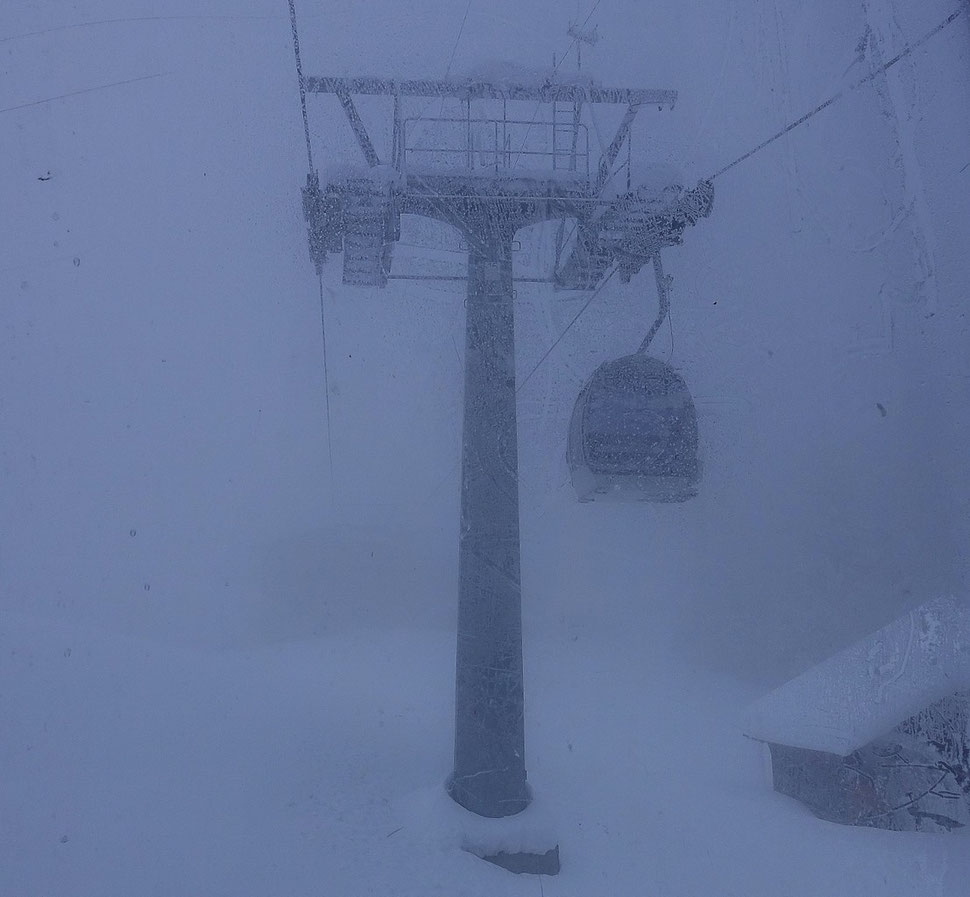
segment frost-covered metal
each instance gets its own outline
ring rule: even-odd
[[[567,455],[573,485],[581,501],[624,500],[680,503],[696,495],[700,473],[696,411],[684,379],[667,364],[642,352],[603,363],[581,391],[571,418]]]
[[[614,187],[621,148],[629,145],[632,124],[642,107],[672,108],[677,92],[604,87],[587,77],[532,77],[496,70],[490,75],[450,81],[320,77],[304,79],[307,92],[336,95],[363,157],[364,165],[331,169],[322,179],[312,170],[303,193],[311,256],[319,271],[330,253],[342,251],[344,284],[382,288],[391,275],[392,245],[399,238],[401,215],[419,215],[446,223],[458,230],[468,248],[464,409],[462,447],[455,758],[448,789],[456,801],[481,816],[507,816],[523,810],[530,801],[525,762],[514,326],[513,241],[518,229],[545,220],[574,220],[577,236],[564,250],[554,283],[568,289],[594,289],[613,265],[626,281],[664,247],[679,243],[685,228],[710,212],[713,190],[707,181],[688,191],[676,182],[634,188],[627,159],[625,186]],[[592,154],[584,114],[591,104],[623,104],[627,107],[612,138],[597,159]],[[355,104],[354,95],[381,95],[389,99],[391,146],[376,146]],[[426,106],[408,102],[429,96],[443,99],[436,116],[426,116]],[[521,108],[523,101],[547,109]]]
[[[510,78],[502,77],[503,72],[498,78],[438,79],[401,79],[374,77],[307,77],[307,92],[370,95],[451,98],[464,101],[490,99],[546,103],[561,102],[573,102],[646,105],[672,108],[677,100],[677,91],[604,87],[585,77],[571,78],[560,75],[553,80],[552,75],[540,80],[524,82],[514,77]]]

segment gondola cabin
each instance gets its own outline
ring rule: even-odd
[[[594,373],[578,397],[571,419],[567,451],[567,459],[573,485],[581,501],[623,501],[682,502],[696,495],[700,472],[696,410],[684,379],[668,365],[642,352],[604,363]]]

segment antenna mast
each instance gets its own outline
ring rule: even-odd
[[[582,67],[582,45],[595,46],[599,39],[598,30],[598,24],[588,28],[571,22],[568,28],[567,33],[573,40],[576,45],[577,57],[577,71],[581,71]]]

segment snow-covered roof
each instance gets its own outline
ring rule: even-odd
[[[906,719],[956,691],[970,689],[970,605],[951,596],[930,601],[775,690],[750,707],[744,719],[744,734],[762,741],[846,755],[886,733]]]

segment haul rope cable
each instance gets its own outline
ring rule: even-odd
[[[806,122],[817,114],[849,93],[868,83],[912,53],[948,26],[964,12],[964,7],[956,10],[934,28],[907,46],[891,59],[861,79],[833,95],[807,113],[713,174],[707,180],[713,180],[760,151],[778,139]]]
[[[536,108],[528,125],[521,145],[510,167],[515,168],[524,150],[533,126],[541,109],[542,101],[540,100],[536,103]],[[549,79],[553,81],[560,67],[567,57],[573,46],[577,45],[579,41],[579,37],[573,37],[572,41],[558,61],[554,60],[554,64],[552,72]],[[601,4],[602,0],[597,0],[594,4],[580,26],[580,29],[584,28],[592,16]],[[602,139],[600,141],[602,150]]]
[[[712,181],[765,148],[776,140],[800,126],[847,94],[870,82],[916,50],[956,20],[965,11],[962,7],[952,13],[938,25],[904,48],[891,59],[861,79],[833,95],[805,114],[713,174],[707,180]],[[661,305],[658,316],[638,351],[639,354],[646,350],[669,311],[669,299],[666,295],[666,284],[662,282],[660,301]],[[598,290],[581,309],[526,378],[520,389],[533,375],[578,319],[588,308],[599,291]],[[659,259],[655,256],[655,272],[660,272]]]
[[[614,266],[558,337],[546,351],[529,373],[518,386],[516,390],[517,394],[521,391],[570,330],[609,282],[616,271],[616,266]]]
[[[314,176],[314,170],[306,101],[306,83],[302,68],[295,7],[295,0],[288,0],[296,66],[299,86],[300,98],[306,145],[309,175]],[[325,397],[325,408],[327,432],[327,443],[331,489],[334,484],[329,383],[326,340],[324,289],[322,274],[322,268],[318,263],[317,270],[319,286],[320,311]]]
[[[904,48],[891,59],[861,79],[833,95],[811,110],[710,176],[707,180],[712,181],[765,148],[776,140],[800,126],[847,94],[870,82],[909,55],[947,27],[963,13],[964,8],[956,10],[934,28]],[[312,174],[312,159],[305,101],[305,83],[302,75],[294,5],[294,0],[289,0],[290,11],[306,138],[307,142],[308,159]],[[523,388],[590,305],[615,272],[614,268],[559,336],[519,386],[517,392]],[[667,311],[663,297],[661,297],[661,308],[658,317],[638,351],[644,351],[659,328]],[[597,0],[586,19],[587,22],[602,0]],[[329,396],[328,392],[328,445],[329,441]],[[321,275],[321,299],[323,292]]]
[[[451,68],[455,58],[456,52],[462,36],[469,13],[472,4],[472,0],[468,0],[451,53],[445,72],[444,78],[447,80],[450,74]]]
[[[302,115],[305,135],[309,172],[312,176],[314,170],[313,168],[312,151],[308,120],[306,100],[306,83],[302,70],[295,6],[295,0],[288,0],[296,66],[299,88]]]
[[[57,100],[71,98],[77,96],[110,88],[158,78],[166,76],[170,72],[161,72],[132,78],[82,89],[63,94],[45,98],[40,100],[31,101],[10,107],[0,108],[0,113],[6,113],[49,103]]]
[[[278,18],[277,16],[257,15],[163,15],[159,16],[140,16],[116,18],[72,23],[29,32],[0,37],[0,43],[33,37],[61,31],[125,23],[168,21],[201,20],[269,20]]]
[[[472,3],[472,0],[468,0],[451,52],[447,66],[442,80],[448,80],[453,62],[461,39]],[[422,123],[428,109],[433,102],[434,97],[429,97],[425,102],[415,118],[411,119],[417,124]],[[444,116],[444,111],[445,97],[441,97],[439,107],[439,119]],[[406,153],[406,144],[402,149],[402,153]],[[413,137],[414,131],[411,132]]]

